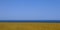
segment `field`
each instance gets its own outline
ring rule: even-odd
[[[60,23],[1,23],[0,21],[0,30],[60,30]]]

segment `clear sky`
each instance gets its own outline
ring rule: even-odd
[[[0,20],[60,20],[60,0],[0,0]]]

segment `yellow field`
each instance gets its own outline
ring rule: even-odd
[[[60,23],[0,23],[0,30],[60,30]]]

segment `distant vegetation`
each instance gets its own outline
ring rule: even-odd
[[[60,23],[0,23],[0,30],[60,30]]]

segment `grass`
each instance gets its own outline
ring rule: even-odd
[[[60,30],[60,23],[1,23],[0,21],[0,30]]]

